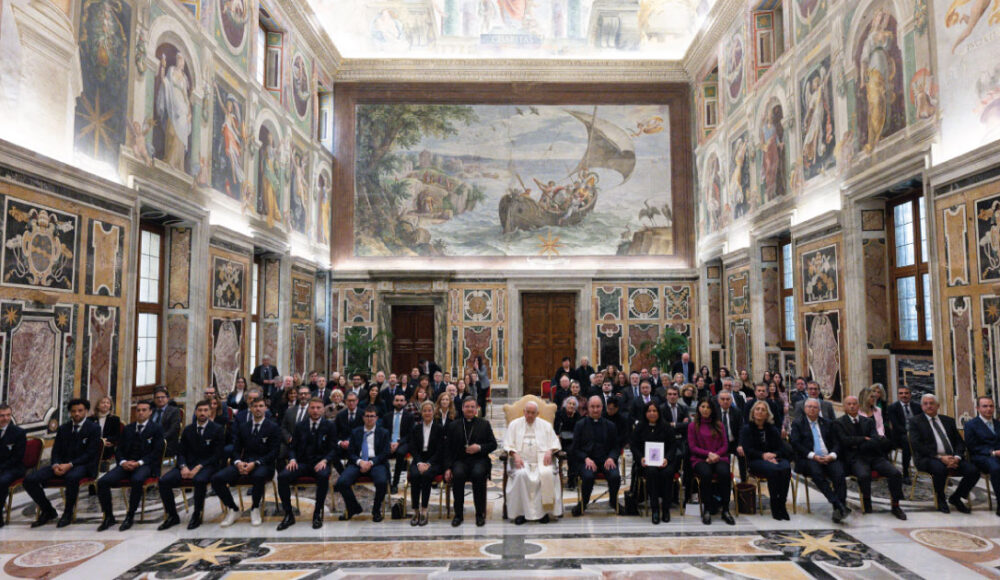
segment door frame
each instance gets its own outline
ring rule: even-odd
[[[508,396],[514,400],[524,395],[523,376],[523,356],[524,350],[523,321],[523,308],[522,293],[571,293],[576,295],[576,320],[575,339],[577,359],[585,355],[593,359],[592,329],[590,328],[592,283],[590,278],[568,278],[560,279],[554,284],[551,280],[531,279],[508,279],[507,290],[510,298],[509,337],[509,342],[512,350],[516,349],[516,354],[509,357],[508,386]]]
[[[393,292],[380,292],[376,298],[379,304],[377,316],[378,329],[392,329],[392,307],[399,305],[434,306],[434,360],[444,369],[447,365],[447,292],[428,292],[417,295],[413,294]],[[380,369],[389,374],[391,366],[392,343],[390,339],[376,358],[374,371]]]

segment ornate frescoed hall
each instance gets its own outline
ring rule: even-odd
[[[1000,0],[0,0],[0,577],[135,579],[500,578],[979,578],[1000,573]]]

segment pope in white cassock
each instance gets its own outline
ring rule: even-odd
[[[508,426],[504,436],[503,447],[508,452],[510,473],[507,488],[507,500],[508,516],[513,517],[516,524],[521,525],[527,520],[540,520],[544,523],[549,521],[550,515],[561,516],[563,512],[562,495],[557,463],[553,455],[562,448],[551,424],[538,416],[538,405],[529,401],[524,408],[524,417],[513,420]]]

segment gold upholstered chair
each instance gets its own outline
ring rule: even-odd
[[[535,395],[526,395],[514,403],[503,405],[505,424],[509,425],[513,420],[524,416],[524,408],[528,402],[534,402],[539,408],[539,417],[553,425],[558,406]],[[499,457],[503,465],[503,478],[502,482],[503,502],[503,519],[508,519],[506,490],[509,474],[509,466],[508,455],[505,450],[501,450]],[[556,454],[560,482],[560,486],[564,485],[563,465],[567,458],[567,450],[562,450]]]

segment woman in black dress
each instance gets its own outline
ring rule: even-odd
[[[647,494],[651,513],[651,520],[653,524],[670,521],[670,507],[673,495],[673,482],[681,462],[676,456],[676,440],[674,431],[668,422],[661,420],[660,411],[655,401],[650,401],[644,408],[644,416],[639,418],[631,438],[630,447],[634,457],[638,457],[646,483]],[[661,442],[664,447],[662,464],[658,465],[647,465],[645,457],[645,449],[648,442]]]

